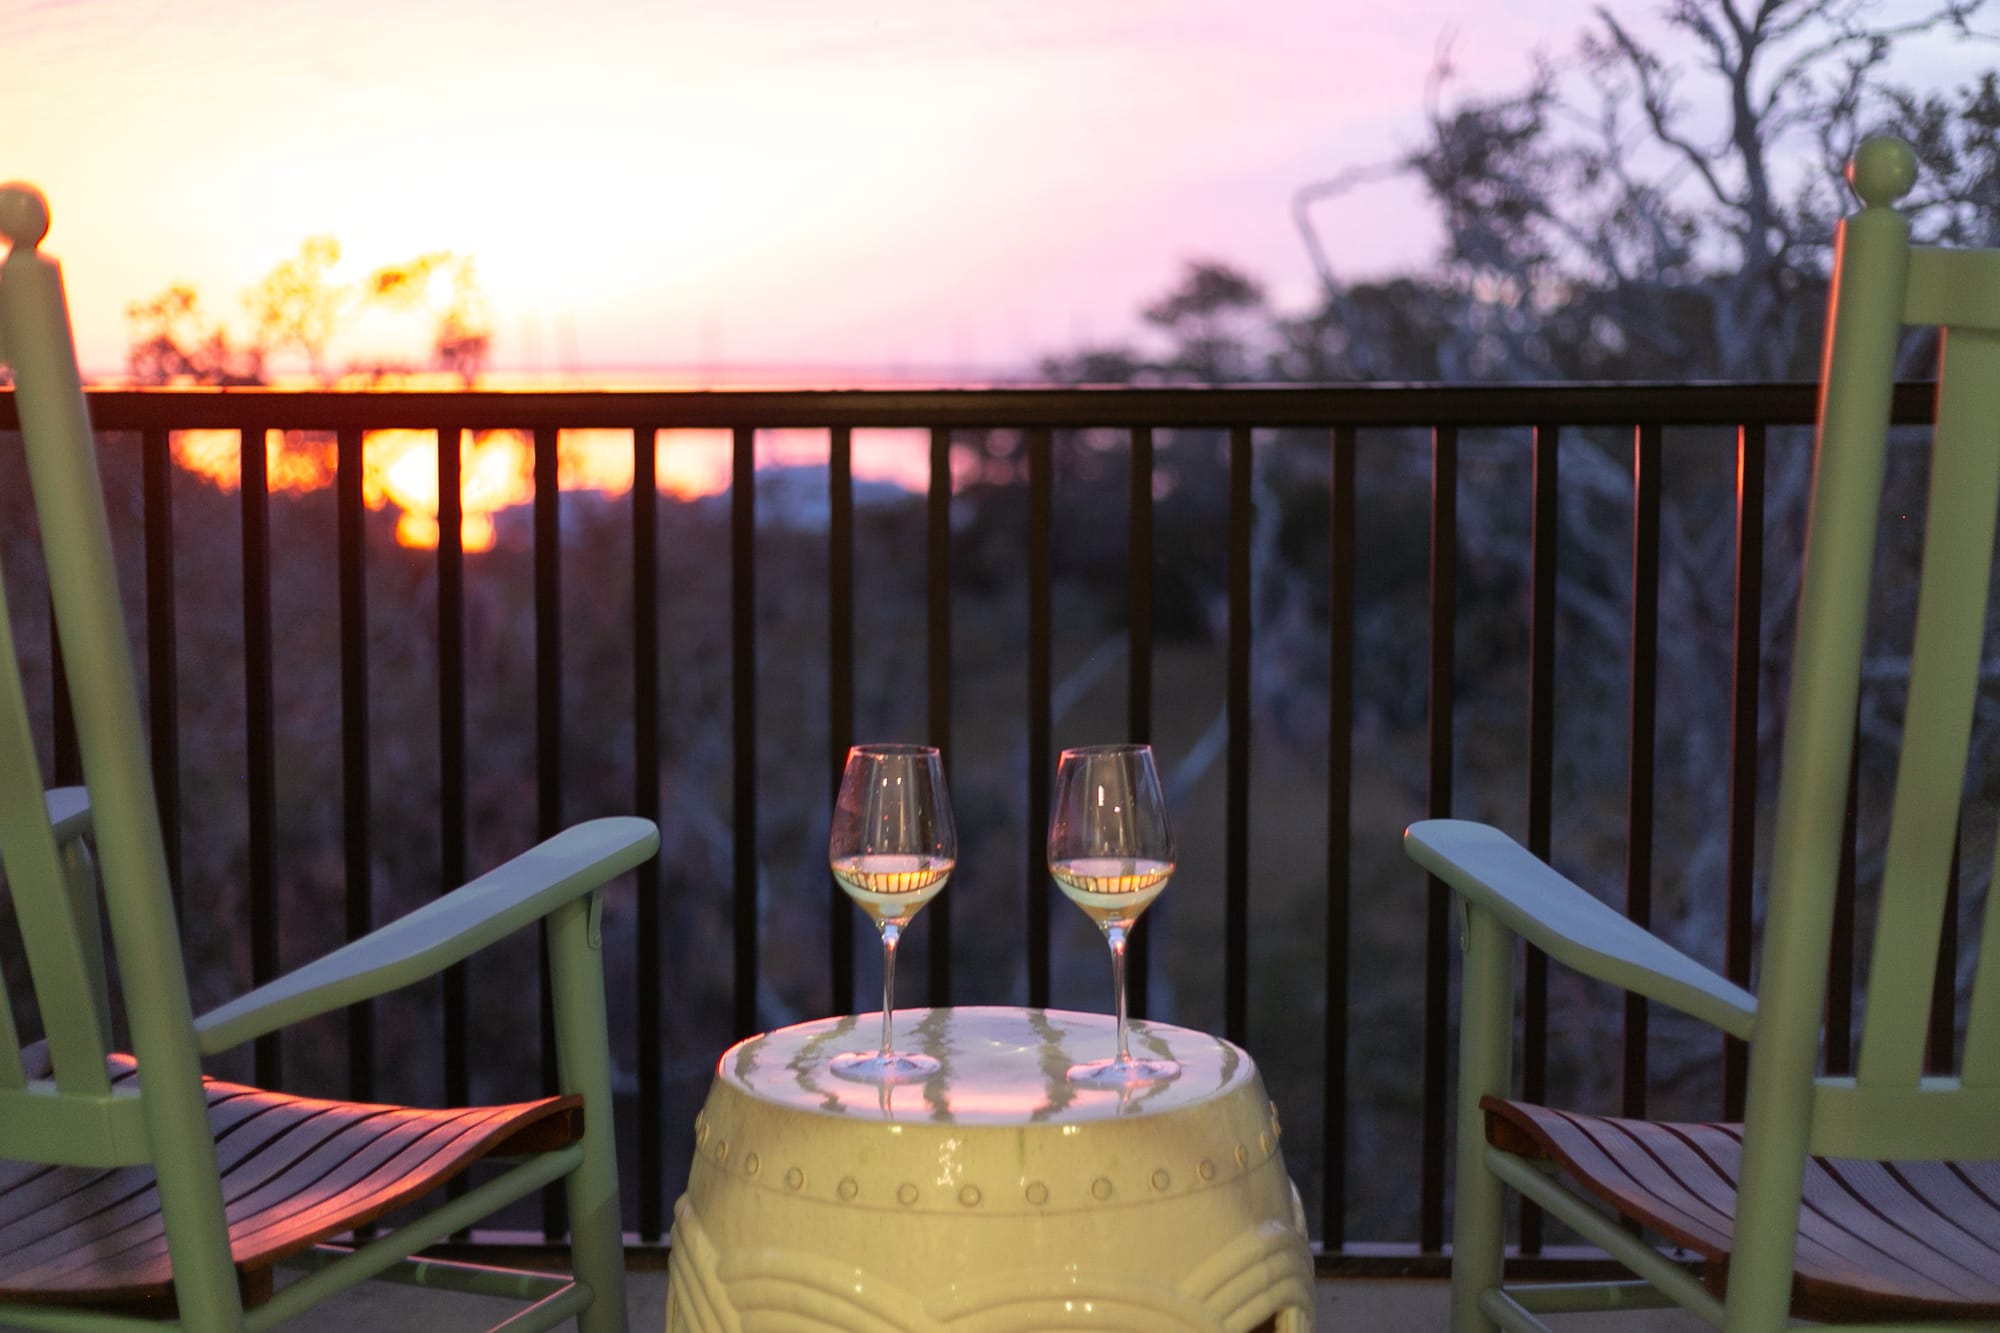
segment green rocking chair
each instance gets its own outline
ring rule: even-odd
[[[1493,829],[1457,820],[1420,821],[1405,834],[1408,853],[1453,888],[1465,912],[1452,1303],[1455,1332],[1545,1329],[1535,1314],[1678,1303],[1730,1333],[1766,1333],[1798,1318],[1898,1330],[2000,1326],[2000,912],[1988,904],[1960,1074],[1926,1078],[1920,1065],[1975,703],[2000,490],[2000,252],[1915,247],[1895,204],[1915,182],[1914,156],[1903,143],[1877,138],[1861,145],[1848,175],[1864,207],[1840,226],[1820,402],[1820,418],[1758,994],[1747,993],[1633,924]],[[1895,358],[1903,325],[1941,327],[1945,338],[1911,675],[1856,1076],[1817,1076],[1826,974]],[[1584,1115],[1508,1100],[1516,936],[1575,969],[1700,1018],[1750,1043],[1743,1124],[1662,1124]],[[1504,1188],[1527,1195],[1643,1278],[1639,1283],[1502,1286]],[[1700,1281],[1610,1217],[1615,1212],[1705,1257]]]
[[[41,195],[19,185],[0,187],[0,230],[13,246],[0,271],[0,358],[13,367],[17,405],[87,787],[44,792],[4,599],[0,595],[0,861],[18,920],[45,1039],[22,1047],[5,992],[0,992],[0,1327],[101,1331],[176,1327],[208,1333],[267,1328],[332,1294],[375,1275],[528,1301],[502,1328],[539,1331],[575,1317],[586,1333],[625,1333],[626,1310],[599,931],[602,886],[655,853],[658,833],[647,820],[610,818],[578,825],[382,929],[198,1018],[191,1011],[94,452],[57,265],[36,251],[48,223]],[[444,1111],[318,1101],[203,1078],[199,1061],[282,1027],[424,979],[508,934],[546,918],[562,1095],[514,1105]],[[574,1277],[411,1260],[418,1250],[557,1180],[566,1182]],[[322,1243],[406,1205],[484,1157],[509,1159],[507,1169],[380,1238],[336,1246]],[[113,1053],[107,964],[121,980],[132,1053]],[[304,1273],[280,1285],[272,1274],[282,1260]]]

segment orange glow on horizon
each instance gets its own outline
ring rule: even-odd
[[[393,429],[364,434],[362,498],[369,509],[397,509],[396,541],[409,548],[435,548],[440,538],[436,431]],[[490,551],[497,543],[496,515],[533,501],[533,437],[517,430],[466,432],[461,438],[461,548],[469,554]],[[655,483],[661,493],[684,502],[726,492],[732,481],[733,439],[729,430],[669,430],[658,433],[655,451]],[[627,494],[633,487],[635,458],[631,431],[577,428],[558,432],[557,481],[562,491],[594,491],[611,499]],[[851,474],[857,482],[882,482],[915,493],[929,485],[925,432],[882,430],[854,432]],[[265,438],[265,466],[271,494],[304,493],[333,485],[337,466],[336,446],[330,436],[270,430]],[[172,457],[181,467],[226,491],[240,487],[242,452],[238,431],[190,430],[171,434]],[[826,431],[777,429],[758,432],[752,454],[757,469],[825,466],[829,451]]]

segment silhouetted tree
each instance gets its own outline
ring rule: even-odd
[[[313,378],[325,385],[339,378],[330,362],[332,345],[369,310],[421,316],[430,324],[429,367],[454,375],[469,387],[483,373],[491,343],[491,316],[471,259],[445,251],[427,252],[408,262],[380,267],[355,284],[339,281],[334,273],[342,254],[337,240],[324,236],[306,239],[297,255],[280,262],[243,296],[252,329],[246,342],[234,342],[222,322],[209,316],[193,286],[175,283],[153,298],[128,305],[128,374],[141,384],[253,385],[267,382],[270,362],[288,354],[302,355]],[[353,360],[341,373],[379,380],[421,368],[379,357]]]

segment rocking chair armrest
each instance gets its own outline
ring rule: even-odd
[[[1499,830],[1469,821],[1439,819],[1416,822],[1404,833],[1407,853],[1469,902],[1492,914],[1506,927],[1567,967],[1668,1005],[1746,1040],[1755,1020],[1756,997],[1621,914],[1563,876]]]
[[[67,786],[45,790],[45,806],[56,842],[60,845],[90,832],[92,825],[91,805],[87,788],[80,786]]]
[[[296,1022],[385,993],[436,974],[649,859],[658,848],[658,829],[649,820],[615,816],[578,824],[435,900],[362,937],[206,1013],[194,1021],[201,1054],[215,1054]]]

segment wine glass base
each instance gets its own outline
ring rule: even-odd
[[[1074,1065],[1065,1072],[1069,1083],[1098,1088],[1124,1088],[1169,1080],[1179,1075],[1182,1066],[1176,1061],[1164,1059],[1123,1059],[1108,1058]]]
[[[859,1051],[835,1055],[828,1062],[829,1071],[838,1076],[856,1081],[880,1084],[904,1084],[924,1081],[939,1072],[940,1062],[933,1057],[919,1053]]]

